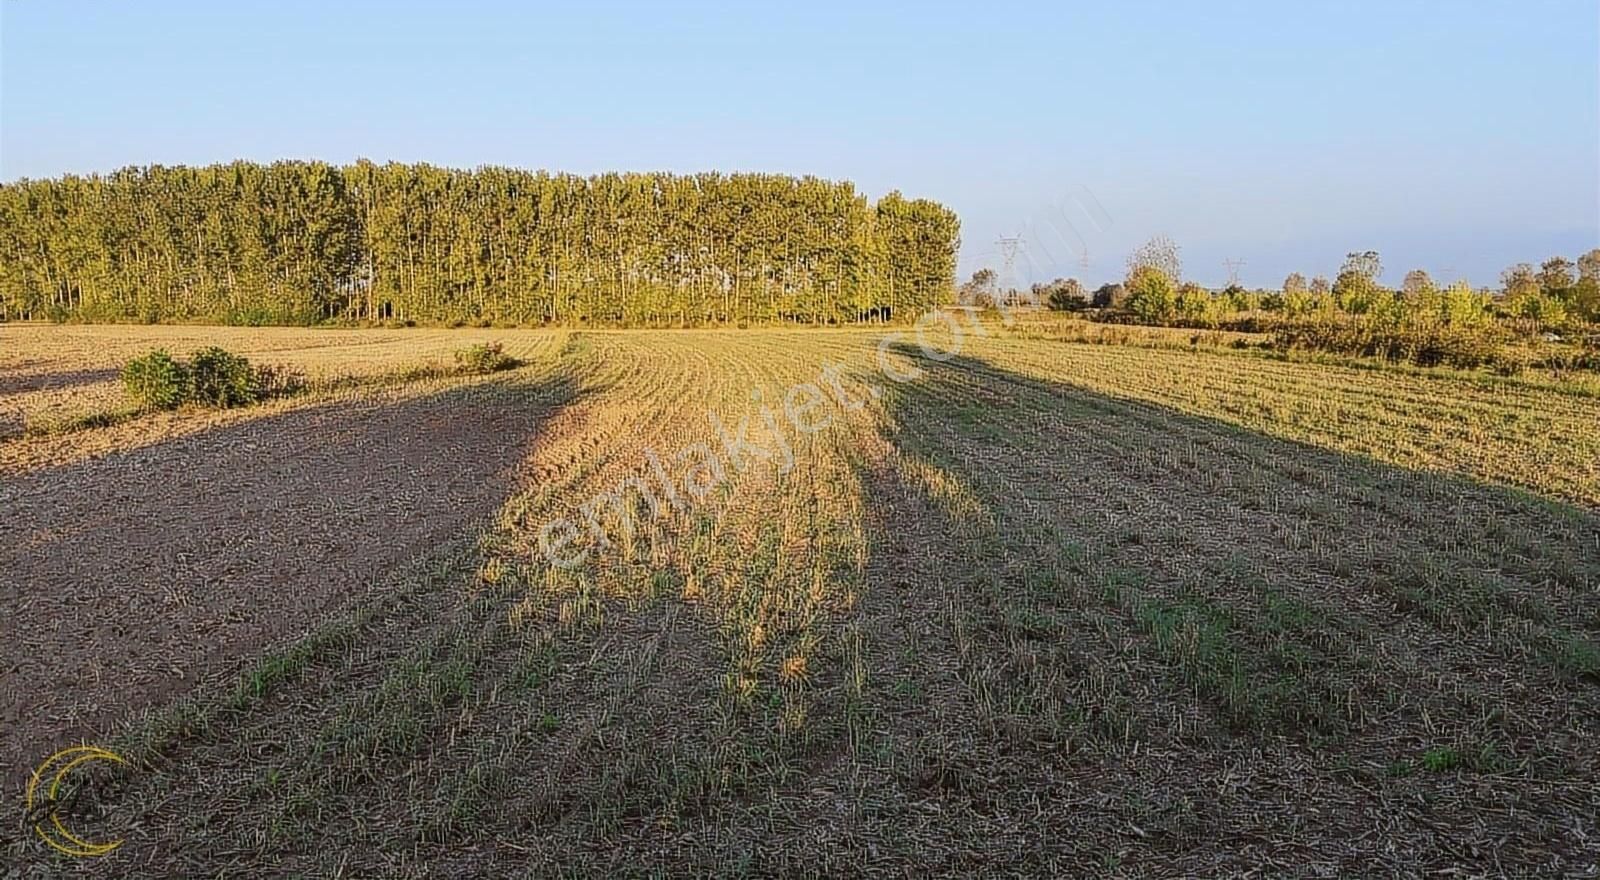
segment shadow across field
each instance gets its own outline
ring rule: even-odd
[[[1282,871],[1406,872],[1451,866],[1525,866],[1557,871],[1593,862],[1596,844],[1572,831],[1599,807],[1595,747],[1600,744],[1600,547],[1595,513],[1445,474],[1419,473],[1253,433],[1225,423],[1013,373],[970,356],[937,363],[905,349],[925,374],[887,393],[891,455],[863,463],[871,550],[864,613],[880,690],[921,696],[886,717],[896,753],[911,756],[907,769],[874,787],[867,839],[944,842],[937,846],[904,845],[903,860],[956,872],[997,865],[1062,874],[1126,867],[1169,874],[1230,873],[1276,865]]]
[[[516,375],[394,402],[355,400],[292,410],[81,463],[30,472],[0,485],[0,605],[7,610],[0,622],[0,761],[7,784],[19,780],[32,762],[68,740],[108,736],[112,721],[182,694],[203,677],[220,673],[271,644],[299,636],[330,614],[353,604],[365,588],[402,563],[427,555],[495,512],[517,484],[517,471],[548,420],[577,395],[575,384],[565,376],[533,378]]]
[[[20,369],[0,370],[0,397],[49,390],[59,390],[111,381],[120,376],[120,370],[115,368],[56,371],[45,370],[31,371]]]

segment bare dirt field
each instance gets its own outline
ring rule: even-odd
[[[925,349],[896,331],[370,331],[0,326],[0,403],[48,426],[0,442],[0,765],[12,790],[55,746],[88,741],[128,756],[128,767],[85,776],[68,819],[83,835],[126,842],[108,856],[80,863],[45,848],[21,822],[0,831],[0,856],[22,876],[701,874],[1403,875],[1594,872],[1600,850],[1600,399],[1533,383],[1276,359],[1239,351],[1076,343],[995,329]],[[124,414],[114,370],[133,353],[214,344],[339,380],[297,397],[236,411]],[[409,370],[484,339],[503,340],[525,365],[487,378]]]

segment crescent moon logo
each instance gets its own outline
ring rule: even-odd
[[[66,854],[81,857],[104,856],[120,846],[124,840],[97,843],[84,840],[67,829],[60,816],[58,799],[63,781],[72,770],[84,764],[95,761],[107,761],[123,765],[128,762],[115,753],[99,747],[75,746],[56,752],[35,770],[27,785],[25,796],[27,815],[33,822],[34,830],[47,845]],[[48,776],[49,786],[42,786]]]

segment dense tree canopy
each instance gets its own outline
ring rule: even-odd
[[[492,167],[471,170],[361,161],[349,167],[286,161],[265,165],[243,162],[203,167],[134,167],[103,175],[22,181],[0,186],[0,317],[98,321],[206,320],[233,323],[364,321],[667,324],[786,321],[816,323],[914,317],[952,294],[959,222],[943,205],[890,193],[873,205],[849,183],[765,174],[612,174],[584,177]]]

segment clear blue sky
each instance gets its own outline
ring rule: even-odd
[[[586,173],[607,170],[764,170],[852,179],[872,197],[892,189],[949,203],[964,220],[963,273],[992,258],[996,236],[1024,231],[1033,252],[1019,276],[1079,275],[1092,282],[1120,273],[1126,253],[1151,234],[1165,233],[1183,245],[1187,275],[1218,284],[1226,257],[1243,257],[1246,283],[1275,286],[1290,269],[1331,274],[1348,249],[1380,249],[1391,282],[1412,266],[1488,284],[1506,264],[1600,247],[1600,15],[1595,0],[1496,2],[1114,2],[1004,3],[604,4],[272,2],[63,2],[0,0],[0,179],[108,170],[124,165],[302,158],[424,161],[455,166],[498,164]],[[1106,215],[1090,224],[1071,199],[1089,191]],[[1075,234],[1089,247],[1090,268],[1078,268]],[[1077,233],[1050,223],[1063,203]]]

